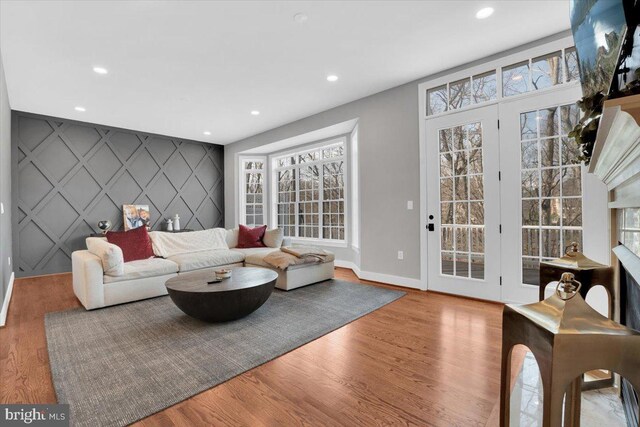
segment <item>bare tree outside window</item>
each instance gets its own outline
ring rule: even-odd
[[[471,101],[471,88],[470,79],[469,78],[454,82],[449,84],[449,106],[451,110],[459,109],[470,105]]]
[[[283,228],[286,236],[317,239],[345,240],[345,180],[344,143],[275,159],[278,196],[278,226]]]
[[[440,202],[441,216],[440,220],[441,250],[441,274],[478,279],[484,279],[484,219],[483,144],[481,123],[477,122],[445,129],[439,130],[440,164]]]
[[[565,76],[567,82],[580,81],[580,77],[579,70],[577,54],[575,47],[565,49],[565,63],[564,61],[565,69]]]
[[[296,205],[297,201],[296,192],[296,172],[293,168],[286,170],[277,171],[277,218],[278,226],[283,229],[285,236],[296,236],[295,226],[296,220]]]
[[[483,74],[472,76],[472,83],[473,103],[476,104],[485,102],[497,99],[497,87],[496,72],[492,71]]]
[[[439,87],[429,90],[427,94],[428,104],[428,115],[432,115],[440,113],[447,111],[448,102],[447,89],[447,84]]]
[[[575,241],[582,245],[582,186],[581,167],[578,160],[579,154],[576,143],[566,135],[575,125],[581,116],[575,103],[556,107],[522,113],[520,119],[521,142],[522,214],[522,265],[523,283],[538,285],[539,262],[561,256],[565,246]]]
[[[562,83],[562,52],[558,51],[547,55],[532,59],[532,72],[531,81],[533,90],[537,90],[557,85]]]
[[[525,93],[529,91],[529,82],[530,78],[529,71],[529,61],[525,61],[502,69],[502,81],[503,97],[511,96]]]
[[[248,226],[262,225],[265,221],[264,212],[264,162],[260,161],[248,160],[244,162],[244,175],[245,179],[244,186],[244,206],[245,214],[243,222]]]

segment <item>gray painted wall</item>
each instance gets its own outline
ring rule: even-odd
[[[237,167],[236,156],[239,152],[313,131],[352,119],[359,119],[359,142],[360,228],[361,232],[360,259],[360,270],[370,273],[377,273],[416,279],[420,279],[420,186],[418,102],[418,86],[421,82],[439,77],[567,36],[567,31],[467,64],[390,89],[279,127],[225,146],[225,190],[226,224],[236,224],[236,190],[233,185]],[[408,199],[414,201],[414,210],[406,209]],[[404,251],[404,260],[398,260],[396,254],[400,250]]]
[[[89,234],[98,231],[96,224],[100,220],[109,219],[116,230],[122,227],[122,204],[149,204],[153,229],[161,229],[164,219],[179,213],[182,228],[200,229],[224,226],[223,163],[223,150],[222,146],[62,119],[14,111],[12,119],[13,191],[13,249],[18,277],[71,271],[71,252],[85,247],[84,240]]]
[[[247,149],[299,135],[353,119],[359,119],[359,145],[361,240],[360,244],[361,270],[416,279],[420,277],[419,247],[419,196],[418,109],[418,97],[417,84],[411,83],[344,105],[240,141],[225,147],[225,190],[226,224],[236,224],[236,192],[233,186],[233,177],[237,168],[236,154]],[[415,209],[411,211],[406,209],[407,200],[413,200]],[[404,251],[404,260],[397,260],[398,250]]]
[[[0,201],[4,206],[4,213],[0,215],[0,308],[4,301],[13,268],[9,264],[8,257],[13,260],[12,251],[11,218],[11,125],[11,111],[7,91],[4,69],[0,58]]]

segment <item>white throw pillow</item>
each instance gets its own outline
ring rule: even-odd
[[[86,239],[87,250],[101,259],[104,274],[111,276],[122,276],[124,273],[124,261],[122,249],[116,245],[108,242],[102,238],[90,237]]]
[[[236,248],[238,244],[239,228],[237,227],[233,229],[226,230],[226,241],[229,248]]]
[[[267,247],[276,248],[281,248],[284,237],[284,233],[283,230],[279,228],[274,229],[266,230],[263,238],[263,242]]]
[[[155,231],[149,233],[152,242],[155,255],[166,258],[174,255],[209,250],[228,249],[226,241],[226,230],[219,228],[211,229],[198,231],[177,233],[172,233]]]

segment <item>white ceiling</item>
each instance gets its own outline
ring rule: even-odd
[[[569,1],[438,1],[322,2],[264,1],[227,2],[183,1],[76,1],[1,1],[0,6],[0,44],[11,105],[13,109],[210,142],[226,144],[327,109],[569,28]],[[489,4],[496,9],[493,17],[477,21],[475,11]],[[91,70],[96,65],[108,68],[109,74],[102,77]],[[292,16],[300,12],[308,15],[307,23],[299,24]],[[336,83],[326,82],[327,73],[340,76]],[[87,108],[83,113],[74,111],[75,105]],[[260,116],[251,116],[250,110],[260,110]]]

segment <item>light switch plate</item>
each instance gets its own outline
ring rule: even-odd
[[[0,202],[0,214],[4,214],[4,204]]]
[[[410,200],[408,201],[407,202],[407,209],[409,210],[413,210],[413,202],[414,201]]]
[[[398,260],[403,260],[404,256],[404,255],[403,251],[398,251]]]

